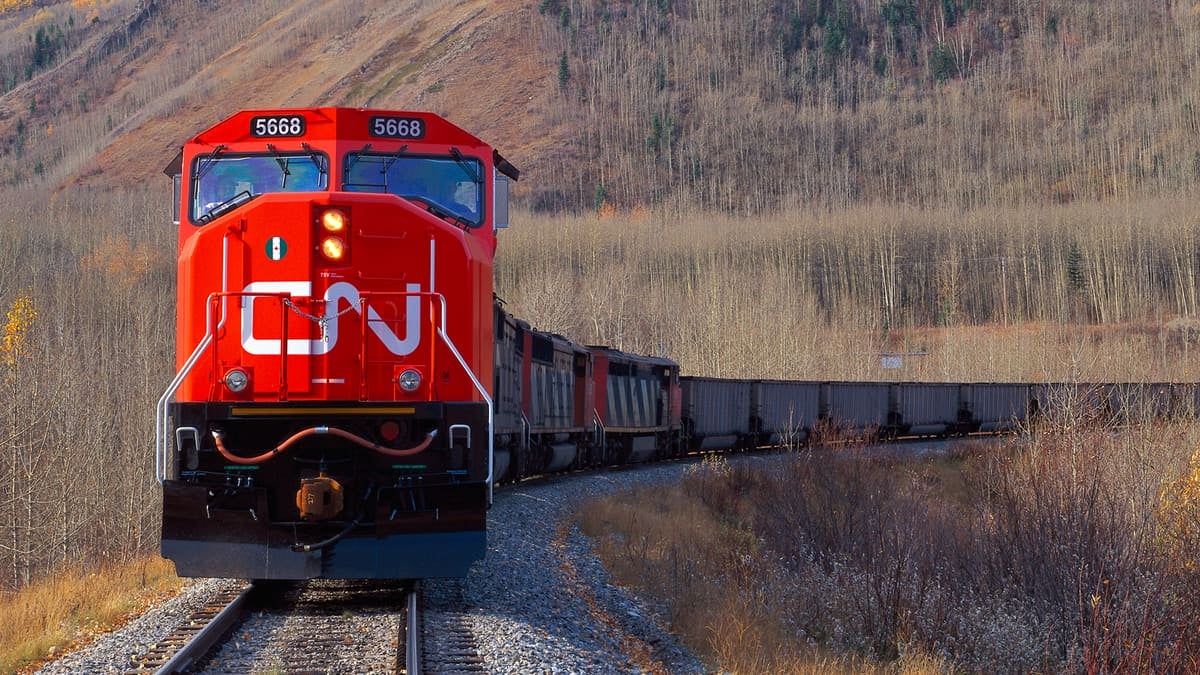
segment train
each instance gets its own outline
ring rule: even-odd
[[[508,226],[510,185],[521,173],[490,144],[431,112],[322,107],[240,111],[187,140],[164,172],[173,182],[173,222],[177,229],[176,372],[156,406],[156,475],[162,487],[161,550],[182,577],[408,579],[463,576],[486,553],[486,517],[495,485],[544,474],[678,457],[691,453],[797,445],[835,437],[891,438],[1004,432],[1023,427],[1057,407],[1062,397],[1084,398],[1105,415],[1148,409],[1159,415],[1196,407],[1196,391],[1177,385],[946,384],[743,380],[683,376],[675,360],[580,343],[530,325],[508,312],[492,286],[498,233]]]

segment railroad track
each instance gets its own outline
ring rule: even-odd
[[[320,580],[311,582],[252,584],[219,594],[168,637],[137,658],[127,673],[238,672],[300,672],[419,673],[423,670],[422,654],[439,655],[439,648],[427,649],[422,639],[420,608],[412,584]],[[447,670],[435,668],[431,672],[471,672],[455,669]]]
[[[421,645],[420,658],[410,661],[417,670],[409,670],[409,675],[416,673],[446,673],[461,674],[486,672],[471,628],[468,611],[462,596],[462,583],[459,579],[424,583],[417,596],[419,626],[414,635]]]
[[[222,640],[226,633],[240,622],[254,587],[250,584],[220,591],[173,632],[135,660],[130,669],[125,673],[173,673],[184,672],[198,661]]]

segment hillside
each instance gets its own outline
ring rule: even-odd
[[[0,155],[5,159],[0,182],[11,184],[31,179],[39,165],[54,185],[77,184],[108,189],[155,181],[184,138],[240,108],[337,105],[427,109],[444,115],[496,143],[521,168],[534,168],[570,131],[546,122],[547,97],[552,96],[552,64],[540,53],[535,35],[541,22],[535,11],[519,0],[487,0],[338,3],[323,2],[114,0],[107,2],[38,3],[0,15],[0,31],[13,62],[35,58],[18,47],[33,42],[38,31],[67,34],[42,68],[0,96]]]
[[[1199,12],[1188,2],[1018,0],[889,0],[877,2],[746,0],[731,21],[729,5],[715,0],[479,0],[340,3],[325,0],[233,2],[229,0],[6,0],[0,19],[0,158],[0,186],[49,175],[52,185],[128,186],[146,180],[157,158],[169,159],[182,138],[239,108],[314,105],[424,108],[446,115],[494,143],[527,174],[516,197],[543,211],[591,209],[602,203],[760,213],[878,203],[967,209],[1163,196],[1189,190],[1200,173]]]

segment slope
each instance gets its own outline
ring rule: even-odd
[[[166,2],[162,0],[116,1],[95,9],[84,3],[44,3],[7,16],[0,27],[13,40],[39,26],[68,26],[72,51],[0,97],[0,153],[16,159],[1,180],[13,183],[39,173],[50,177],[52,185],[79,184],[108,189],[152,180],[185,138],[237,110],[252,107],[336,105],[426,109],[442,114],[493,142],[526,171],[537,168],[539,156],[567,131],[545,120],[552,92],[552,62],[539,51],[540,17],[520,0],[479,0],[340,3],[325,0],[236,2],[228,0]]]

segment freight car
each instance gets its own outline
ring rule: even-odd
[[[496,371],[495,376],[496,405],[495,480],[509,482],[544,473],[645,461],[680,454],[680,394],[678,365],[669,359],[630,354],[600,346],[582,346],[556,334],[536,330],[497,307]]]
[[[1063,415],[1118,424],[1192,415],[1200,408],[1200,389],[1190,384],[1150,383],[1101,384],[1077,383],[1012,384],[1007,383],[826,382],[722,379],[699,377],[681,377],[683,405],[682,425],[687,448],[692,451],[801,445],[819,437],[877,439],[963,436],[978,433],[1004,433],[1056,420]]]

